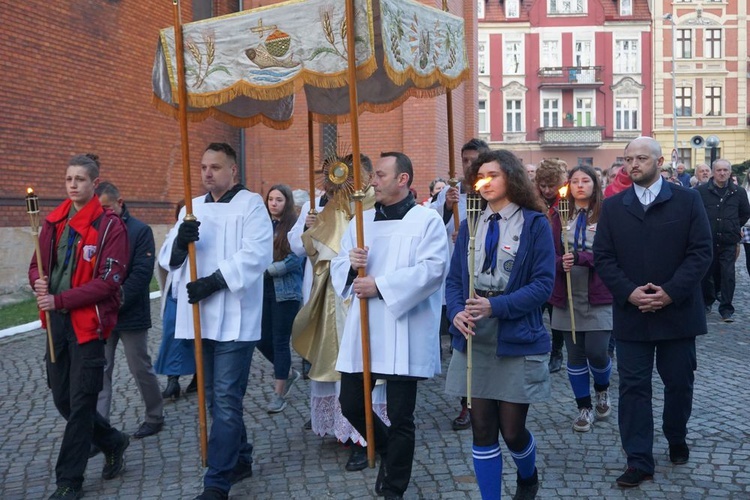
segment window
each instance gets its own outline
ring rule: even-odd
[[[577,166],[586,166],[593,167],[593,157],[577,157]]]
[[[192,0],[193,16],[193,21],[196,21],[206,19],[213,17],[213,0]]]
[[[488,74],[487,59],[487,52],[488,42],[485,40],[480,40],[478,43],[478,71],[480,75],[484,75]]]
[[[560,98],[546,98],[542,100],[542,120],[544,128],[553,127],[560,127]]]
[[[505,49],[504,60],[504,74],[509,75],[517,75],[522,73],[522,45],[520,41],[506,41],[504,45]]]
[[[707,116],[721,116],[722,112],[721,107],[721,87],[713,86],[709,86],[705,88],[705,101],[704,114]]]
[[[519,4],[519,0],[506,0],[505,4],[506,12],[506,18],[519,18],[520,11]]]
[[[620,16],[631,16],[633,13],[633,7],[632,0],[620,0]]]
[[[616,41],[615,56],[615,68],[617,73],[626,74],[638,73],[639,69],[639,54],[638,39],[624,39]]]
[[[713,148],[707,147],[703,149],[705,150],[704,158],[704,163],[709,164],[707,165],[711,166],[711,149]],[[717,159],[721,158],[721,149],[722,148],[719,147],[715,148],[716,152],[715,158]]]
[[[705,45],[704,56],[707,58],[721,58],[721,49],[722,29],[706,29],[705,32],[706,40]]]
[[[624,131],[635,131],[639,130],[638,118],[639,104],[638,98],[632,97],[626,98],[617,98],[615,101],[615,130]]]
[[[592,44],[591,40],[576,40],[574,44],[574,65],[578,67],[586,67],[591,66],[592,56],[591,58],[592,50]]]
[[[561,66],[560,61],[560,44],[558,40],[543,40],[541,48],[542,53],[541,56],[541,66],[545,68],[556,67]]]
[[[676,52],[675,54],[677,58],[686,59],[692,58],[692,29],[677,29]]]
[[[692,87],[676,87],[676,103],[675,112],[676,116],[692,116]]]
[[[487,133],[489,130],[489,126],[487,114],[487,101],[481,98],[478,102],[478,131],[481,133]]]
[[[548,0],[548,14],[582,14],[586,13],[586,0]]]
[[[506,132],[522,132],[523,128],[522,123],[522,100],[518,99],[508,99],[505,101],[506,107],[506,117],[505,124]]]
[[[575,126],[582,127],[591,127],[593,120],[593,99],[590,97],[576,97],[575,102],[575,115],[576,117]]]
[[[477,2],[477,18],[482,20],[485,16],[485,0],[476,0]]]
[[[692,148],[677,148],[678,156],[678,163],[686,165],[689,169],[692,164]]]

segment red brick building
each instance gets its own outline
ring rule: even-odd
[[[653,126],[652,111],[653,92],[651,14],[646,0],[506,0],[502,2],[477,0],[479,12],[478,47],[479,92],[478,96],[479,132],[492,146],[511,149],[527,162],[536,163],[547,157],[563,158],[571,166],[584,163],[596,166],[607,166],[621,154],[627,141],[639,135],[651,135]]]
[[[102,179],[113,181],[121,190],[134,215],[150,223],[164,223],[172,220],[172,205],[183,196],[180,138],[177,122],[158,112],[152,105],[151,74],[158,31],[172,24],[172,2],[137,0],[80,1],[66,0],[55,2],[0,0],[4,26],[0,35],[0,74],[0,171],[7,180],[0,185],[0,228],[28,225],[23,199],[27,186],[33,186],[40,196],[43,214],[64,198],[64,166],[73,154],[91,151],[100,155],[103,165]],[[374,157],[385,150],[402,150],[412,158],[417,170],[414,186],[421,197],[427,193],[427,185],[435,175],[447,176],[448,166],[445,96],[426,100],[410,100],[396,110],[380,115],[363,114],[360,121],[362,151]],[[299,94],[296,103],[296,122],[288,131],[277,131],[258,126],[244,132],[245,150],[244,175],[249,189],[264,193],[271,184],[283,182],[300,189],[307,186],[307,129],[304,96]],[[199,164],[201,152],[209,141],[226,141],[238,148],[243,131],[211,120],[189,126],[194,195],[200,194]],[[476,133],[476,79],[453,91],[457,159],[462,144]],[[271,0],[196,0],[182,2],[183,22],[276,3]],[[475,54],[476,17],[474,0],[450,0],[450,11],[467,19],[468,54]],[[330,127],[315,126],[317,151],[322,151],[324,136],[338,138],[340,144],[351,144],[348,124],[342,124],[333,134]],[[435,0],[423,3],[441,7],[442,1]]]

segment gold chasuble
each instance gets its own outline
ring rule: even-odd
[[[313,282],[309,300],[298,313],[295,319],[292,332],[292,346],[298,354],[311,363],[309,374],[310,379],[321,382],[336,382],[341,378],[335,369],[343,327],[350,304],[349,300],[343,301],[335,292],[330,282],[330,262],[339,253],[341,240],[347,229],[354,212],[345,191],[337,191],[318,216],[315,224],[302,234],[302,241],[313,268]],[[367,210],[374,206],[375,201],[373,188],[369,187],[365,193],[362,209]]]

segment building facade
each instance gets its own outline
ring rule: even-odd
[[[661,77],[654,81],[654,134],[667,151],[676,150],[678,160],[691,167],[704,162],[709,163],[710,148],[706,148],[705,139],[713,134],[719,138],[717,157],[724,157],[734,164],[750,159],[750,103],[748,99],[749,77],[749,30],[748,8],[750,4],[747,0],[728,0],[677,1],[663,0],[654,2],[655,35],[654,52],[654,65]]]
[[[544,158],[553,157],[564,159],[570,167],[580,164],[607,167],[621,155],[627,141],[640,135],[651,135],[653,122],[652,21],[647,0],[477,0],[479,25],[478,32],[478,126],[480,134],[493,146],[511,149],[527,163],[537,163]]]

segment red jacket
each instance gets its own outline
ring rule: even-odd
[[[122,221],[110,210],[104,211],[96,195],[68,222],[81,237],[74,250],[75,267],[71,280],[71,288],[55,296],[55,308],[68,310],[79,344],[98,339],[106,339],[116,323],[120,302],[120,287],[125,277],[129,256],[129,249],[126,228]],[[46,217],[40,235],[40,248],[44,277],[49,275],[57,260],[57,246],[72,204],[72,200],[66,200]],[[39,276],[35,254],[29,267],[29,279],[32,286]],[[39,313],[43,323],[46,315]]]

